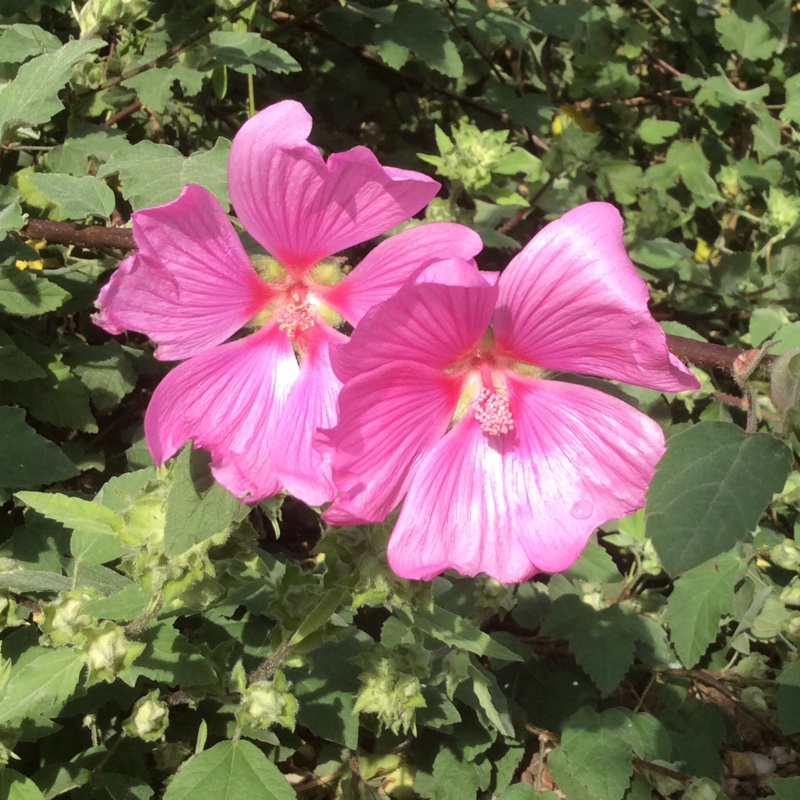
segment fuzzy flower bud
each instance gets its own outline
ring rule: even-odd
[[[63,593],[54,601],[43,606],[41,619],[39,624],[46,642],[54,645],[79,644],[85,642],[87,632],[94,628],[97,620],[85,610],[87,602],[93,598],[86,591],[76,590]]]
[[[277,670],[271,680],[257,682],[248,687],[243,695],[242,704],[237,716],[239,723],[262,729],[266,729],[276,722],[293,731],[299,703],[291,693],[291,685],[280,670]]]
[[[128,736],[138,738],[147,741],[155,741],[163,738],[169,721],[169,708],[165,702],[158,700],[158,691],[154,690],[138,700],[134,706],[131,715],[123,725],[123,729]]]
[[[85,641],[80,650],[84,656],[88,670],[88,685],[101,681],[112,681],[127,670],[135,659],[144,649],[144,645],[128,641],[122,628],[109,621],[105,621],[91,632],[87,632]]]
[[[796,576],[791,581],[781,592],[780,599],[786,606],[800,606],[800,576]]]
[[[775,565],[794,572],[800,572],[800,550],[794,540],[786,539],[770,549],[770,559]]]
[[[800,198],[787,194],[781,189],[771,186],[767,198],[767,213],[765,219],[766,226],[775,233],[785,233],[800,220]]]
[[[395,662],[389,657],[382,657],[373,663],[370,669],[360,674],[362,685],[358,693],[354,709],[357,713],[363,711],[376,714],[381,724],[396,734],[408,732],[416,733],[415,717],[416,709],[427,706],[421,692],[421,685],[418,677],[399,671]]]

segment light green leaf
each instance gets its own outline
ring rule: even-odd
[[[44,796],[39,788],[34,781],[13,770],[6,767],[0,773],[0,797],[4,800],[44,800]]]
[[[735,554],[726,553],[714,561],[702,564],[679,577],[668,600],[664,620],[669,627],[671,639],[679,657],[686,667],[691,668],[700,660],[709,645],[717,636],[723,616],[732,612],[734,585],[746,566]]]
[[[210,52],[218,61],[235,70],[247,74],[256,74],[257,68],[276,73],[283,74],[300,71],[302,67],[291,55],[270,41],[263,39],[259,33],[251,32],[215,31],[210,34]]]
[[[25,421],[25,413],[22,409],[0,406],[0,451],[4,455],[0,461],[0,488],[31,488],[74,477],[79,472],[72,463],[54,443],[38,435]]]
[[[208,455],[187,445],[180,453],[173,467],[174,482],[168,495],[164,536],[164,550],[167,556],[177,556],[199,543],[230,528],[232,524],[240,519],[245,507],[223,487],[215,482],[208,467]]]
[[[76,689],[83,664],[83,658],[75,650],[68,648],[50,649],[38,646],[26,650],[13,666],[9,682],[0,694],[0,724],[21,720],[26,717],[39,716],[51,717],[57,715],[63,705]]]
[[[318,602],[301,623],[290,639],[288,647],[294,647],[312,633],[320,628],[328,621],[348,595],[348,588],[335,586],[329,590],[325,592]]]
[[[776,800],[796,800],[800,795],[800,776],[792,776],[785,778],[778,777],[770,779],[769,785],[775,793]]]
[[[122,521],[115,513],[102,505],[79,498],[52,493],[23,491],[16,494],[21,501],[49,519],[59,522],[71,530],[100,535],[114,535],[121,529]]]
[[[769,59],[780,44],[781,38],[768,24],[763,18],[763,8],[754,0],[738,0],[727,14],[718,17],[715,21],[715,26],[720,36],[720,42],[727,50],[738,52],[744,59],[751,60]]]
[[[235,742],[224,741],[207,750],[195,755],[185,763],[169,785],[164,795],[164,800],[241,800],[246,797],[261,800],[295,800],[295,793],[283,775],[273,763],[269,761],[260,749],[250,742],[241,739]]]
[[[10,314],[23,317],[37,316],[60,308],[70,296],[68,292],[40,275],[33,276],[30,271],[22,271],[12,266],[1,266],[0,271],[0,308]]]
[[[499,796],[497,800],[559,800],[559,796],[550,791],[536,791],[533,786],[527,783],[517,783],[507,787]]]
[[[58,592],[73,589],[73,581],[59,573],[44,570],[23,568],[10,572],[0,573],[0,588],[23,592]]]
[[[20,63],[32,56],[37,56],[57,51],[61,48],[62,43],[57,36],[37,25],[16,23],[10,26],[0,35],[0,63]]]
[[[457,756],[450,748],[444,747],[437,755],[433,765],[433,775],[434,797],[438,800],[461,800],[474,797],[479,787],[479,776],[471,763]]]
[[[655,145],[662,144],[677,134],[680,129],[680,123],[668,120],[660,120],[652,118],[646,118],[640,124],[637,129],[637,134],[644,142]]]
[[[76,40],[69,42],[57,51],[36,57],[22,66],[14,79],[2,92],[2,102],[0,106],[0,142],[6,142],[15,128],[22,126],[36,126],[47,122],[64,107],[57,95],[70,79],[73,65],[88,54],[105,46],[103,40]]]
[[[29,182],[42,193],[44,197],[56,206],[63,217],[67,219],[83,219],[93,216],[108,218],[114,210],[116,201],[114,193],[104,181],[94,175],[86,175],[76,177],[64,174],[34,173],[29,175]]]
[[[782,489],[791,467],[790,452],[784,443],[767,434],[748,435],[733,424],[722,422],[702,422],[668,439],[666,453],[659,463],[648,492],[646,510],[647,531],[665,568],[674,576],[728,550],[754,530],[761,514],[774,494]]]
[[[198,183],[209,189],[226,208],[230,205],[227,189],[227,162],[231,144],[228,140],[219,138],[213,149],[184,158],[179,151],[171,146],[145,141],[116,150],[96,174],[101,178],[114,174],[119,175],[123,195],[135,209],[166,203],[176,199],[186,183]]]
[[[413,620],[410,624],[448,645],[458,647],[481,656],[486,656],[506,661],[523,661],[521,656],[495,641],[487,634],[481,631],[464,618],[435,605],[432,611],[416,610]]]
[[[562,734],[561,747],[566,756],[569,769],[573,777],[587,789],[595,800],[622,800],[629,785],[633,770],[631,746],[619,735],[619,729],[625,726],[625,715],[618,709],[609,709],[600,713],[585,705],[569,718]]]
[[[157,113],[162,113],[166,110],[167,106],[173,95],[172,86],[177,78],[171,67],[157,67],[145,71],[123,82],[122,86],[134,90],[137,96],[147,108]]]
[[[9,186],[0,186],[0,241],[2,241],[10,231],[14,231],[22,228],[25,223],[25,218],[22,212],[21,202],[22,196],[17,190]]]

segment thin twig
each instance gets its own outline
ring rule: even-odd
[[[57,244],[73,245],[91,248],[116,248],[124,250],[131,250],[135,247],[132,231],[128,229],[116,228],[101,226],[87,226],[69,222],[58,222],[47,220],[30,219],[20,232],[21,237],[25,239],[38,239]]]

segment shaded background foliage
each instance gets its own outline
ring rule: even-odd
[[[211,2],[3,0],[0,9],[0,434],[2,668],[0,674],[1,791],[11,798],[292,798],[529,798],[606,799],[800,796],[796,736],[800,731],[800,552],[794,542],[800,479],[794,469],[800,334],[800,199],[797,186],[800,92],[797,9],[788,1],[491,2]],[[365,143],[388,165],[428,170],[445,184],[426,216],[476,226],[485,240],[481,266],[498,270],[547,220],[588,199],[607,199],[622,209],[629,252],[651,287],[653,312],[671,334],[748,350],[768,341],[778,361],[770,390],[752,352],[728,370],[698,369],[702,390],[674,397],[626,386],[625,395],[664,425],[670,443],[642,512],[603,528],[571,570],[514,587],[448,575],[425,586],[393,578],[384,560],[387,529],[322,531],[316,512],[287,498],[245,508],[211,482],[202,453],[184,451],[167,470],[155,471],[142,439],[141,420],[150,393],[165,370],[143,336],[108,337],[89,320],[97,291],[131,243],[123,229],[134,209],[170,201],[187,181],[203,183],[229,208],[224,172],[231,137],[252,111],[289,96],[302,101],[315,117],[312,140],[327,152]]]

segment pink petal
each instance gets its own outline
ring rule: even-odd
[[[515,400],[514,411],[519,446],[509,459],[510,470],[516,477],[511,490],[527,496],[528,514],[517,523],[521,542],[529,557],[540,569],[553,572],[565,569],[576,560],[594,529],[608,521],[631,513],[644,505],[646,490],[664,450],[664,434],[657,423],[631,406],[601,391],[566,382],[533,380],[520,377],[511,380]]]
[[[503,272],[499,280],[500,294],[493,324],[498,346],[521,360],[549,369],[601,376],[660,390],[675,391],[698,388],[700,384],[682,363],[668,352],[665,334],[648,311],[649,290],[636,271],[623,246],[622,220],[616,208],[606,203],[588,203],[573,209],[543,228]]]
[[[228,177],[230,195],[239,217],[250,233],[274,256],[289,269],[299,272],[307,270],[322,258],[383,233],[417,213],[438,191],[441,185],[422,173],[384,169],[371,152],[362,147],[331,156],[326,165],[317,150],[306,141],[310,128],[310,118],[301,105],[293,101],[285,101],[267,108],[248,121],[235,136],[230,155]]]
[[[392,362],[360,376],[346,384],[339,397],[339,420],[336,428],[328,433],[328,440],[334,451],[333,476],[340,493],[323,516],[331,524],[351,524],[380,521],[397,505],[407,488],[407,474],[414,460],[443,436],[450,422],[457,403],[462,381],[456,376],[441,373],[423,365],[405,362]]]
[[[346,336],[321,323],[315,327],[312,335],[306,337],[307,348],[302,360],[299,376],[293,386],[274,435],[273,456],[274,467],[288,492],[309,505],[317,506],[331,500],[335,493],[331,472],[330,454],[318,452],[314,446],[318,428],[330,428],[336,423],[336,403],[341,384],[334,374],[330,362],[330,348],[332,344],[347,341]]]
[[[212,470],[217,480],[238,497],[252,502],[275,494],[281,489],[281,480],[273,465],[272,443],[291,388],[299,372],[295,355],[284,334],[273,325],[245,338],[213,348],[179,365],[164,378],[154,393],[145,415],[145,436],[154,459],[159,465],[172,455],[190,438],[196,447],[205,447],[212,454]]]
[[[98,296],[99,313],[95,316],[96,323],[115,335],[125,329],[144,332],[158,344],[157,357],[168,361],[186,358],[220,344],[245,325],[272,297],[272,290],[255,272],[225,212],[211,193],[199,185],[187,185],[176,200],[164,205],[134,212],[133,230],[138,252],[125,259]]]
[[[421,271],[389,300],[374,307],[360,321],[348,343],[333,352],[333,368],[343,383],[359,374],[396,360],[411,361],[437,369],[444,369],[471,350],[485,333],[496,302],[497,289],[487,284],[474,264],[458,259],[435,262]]]
[[[526,580],[536,572],[519,539],[518,503],[514,486],[509,484],[506,462],[508,442],[490,440],[471,416],[467,416],[420,459],[411,476],[410,488],[388,546],[388,557],[391,568],[403,578],[429,580],[450,567],[469,577],[483,572],[504,583]]]
[[[335,309],[352,325],[356,325],[371,307],[393,295],[414,272],[435,260],[454,258],[470,260],[482,249],[482,242],[479,235],[465,226],[453,223],[442,222],[419,225],[389,237],[375,247],[343,281],[333,286],[320,288],[315,291],[325,303]]]
[[[503,437],[487,437],[470,415],[418,461],[410,477],[410,487],[388,549],[390,565],[403,578],[429,579],[448,567],[470,576],[483,571],[502,582],[522,581],[539,569],[553,572],[565,569],[576,560],[596,526],[629,513],[643,505],[645,492],[664,447],[660,426],[631,407],[599,391],[572,384],[509,376],[508,386],[516,429]]]

